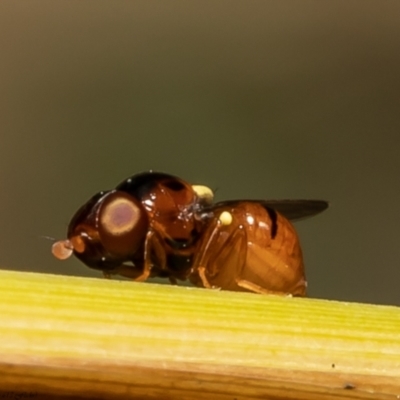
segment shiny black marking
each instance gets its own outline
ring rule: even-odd
[[[176,255],[172,254],[168,254],[167,257],[167,264],[169,269],[176,272],[181,271],[183,272],[181,273],[185,273],[187,272],[187,268],[191,265],[192,261],[192,257]],[[181,279],[183,278],[179,278],[177,279]]]
[[[182,183],[175,179],[171,179],[161,183],[165,186],[170,189],[174,191],[179,191],[185,189],[185,187]]]
[[[131,195],[140,200],[145,197],[160,183],[165,180],[170,181],[177,179],[173,176],[168,174],[156,172],[145,172],[133,176],[120,183],[116,188],[116,189],[127,193]]]
[[[172,249],[178,250],[187,248],[191,243],[192,245],[192,239],[176,238],[171,239],[167,238],[165,240]]]
[[[97,246],[87,246],[84,253],[79,253],[74,250],[74,254],[78,259],[91,268],[105,272],[110,272],[110,273],[123,263],[123,259],[116,258],[114,259],[110,257],[104,260],[102,253],[102,248]]]
[[[83,222],[88,218],[89,218],[91,213],[93,213],[93,210],[96,210],[96,205],[101,202],[101,200],[105,195],[109,193],[109,191],[101,191],[93,196],[89,201],[79,208],[72,218],[69,224],[68,233],[68,237],[73,233],[74,227]]]
[[[269,207],[265,206],[264,207],[268,214],[271,220],[271,237],[273,240],[276,236],[278,228],[277,219],[277,212],[273,209]]]

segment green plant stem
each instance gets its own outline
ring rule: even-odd
[[[81,278],[9,271],[0,271],[0,400],[2,393],[29,393],[46,398],[58,397],[119,399],[126,398],[195,399],[326,399],[365,398],[400,399],[400,309],[396,307],[240,293],[112,280]]]

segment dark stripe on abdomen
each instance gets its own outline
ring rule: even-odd
[[[265,206],[264,207],[268,214],[271,221],[271,238],[274,239],[277,233],[278,228],[277,219],[277,212],[273,209],[269,207]]]

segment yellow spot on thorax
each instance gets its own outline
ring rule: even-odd
[[[219,217],[219,221],[220,221],[222,225],[227,226],[231,224],[233,220],[233,217],[231,213],[227,211],[225,211],[221,213]]]

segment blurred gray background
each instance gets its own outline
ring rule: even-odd
[[[400,1],[264,1],[208,0],[198,1],[33,1],[0,1],[0,224],[0,268],[76,275],[101,276],[73,259],[63,262],[51,258],[51,243],[40,235],[64,238],[70,217],[94,192],[111,188],[130,175],[150,169],[172,173],[190,181],[218,188],[218,199],[243,198],[322,198],[330,201],[332,208],[319,216],[297,224],[305,255],[310,296],[324,298],[400,305],[400,247],[399,243],[400,205],[399,175],[400,161]]]

